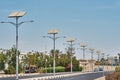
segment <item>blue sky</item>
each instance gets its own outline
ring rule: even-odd
[[[61,32],[56,36],[65,36],[68,38],[73,37],[77,39],[75,43],[84,43],[84,42],[88,44],[88,48],[94,48],[112,56],[115,55],[120,52],[120,36],[119,38],[120,32],[120,1],[118,0],[33,0],[2,0],[0,4],[0,21],[10,21],[14,22],[16,20],[14,19],[9,19],[8,16],[11,12],[18,11],[26,11],[27,13],[24,17],[20,18],[19,21],[34,20],[34,22],[33,23],[29,23],[23,24],[19,27],[19,50],[23,52],[26,52],[34,50],[37,51],[44,51],[46,47],[48,51],[53,48],[53,41],[47,38],[42,38],[42,36],[44,36],[48,35],[47,32],[50,29],[57,29]],[[0,48],[9,49],[14,43],[15,45],[15,28],[13,25],[9,24],[0,24],[0,37],[1,35],[0,42]],[[56,40],[56,48],[59,49],[64,52],[65,51],[65,47],[69,47],[67,45],[63,45],[63,43],[66,43],[67,39],[61,39],[63,38]],[[79,59],[83,58],[82,57],[82,50],[78,49],[76,49],[76,52],[75,56]],[[86,58],[89,58],[90,56],[89,50],[87,50],[86,53]],[[78,44],[73,47],[80,48]]]

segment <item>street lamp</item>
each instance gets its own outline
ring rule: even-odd
[[[120,65],[120,53],[118,53],[119,61],[119,67]]]
[[[45,59],[45,64],[46,74],[47,72],[47,59]]]
[[[102,58],[103,62],[102,60],[103,66],[103,77],[104,75],[104,70],[105,58],[104,59],[105,53],[102,53]]]
[[[15,18],[16,20],[15,24],[14,22],[0,22],[1,23],[8,23],[13,24],[16,28],[16,80],[18,80],[18,27],[22,24],[28,22],[33,22],[33,20],[29,21],[24,21],[19,23],[18,20],[19,18],[24,16],[26,13],[27,12],[22,11],[18,12],[14,12],[9,15],[8,18]]]
[[[53,40],[53,48],[54,52],[53,59],[53,74],[55,77],[55,64],[56,66],[55,61],[55,40],[59,38],[62,38],[60,37],[56,37],[56,33],[57,35],[59,31],[55,29],[51,29],[53,30],[49,30],[48,33],[48,34],[52,34],[53,36],[54,37],[48,36],[43,36],[44,38],[47,37]],[[63,38],[65,38],[64,36]]]
[[[89,48],[89,49],[91,52],[91,62],[92,72],[93,70],[93,54],[95,49],[93,48]]]
[[[102,61],[103,65],[105,64],[105,60],[104,56],[105,58],[105,53],[101,53],[102,57]]]
[[[108,71],[109,60],[110,58],[109,57],[110,55],[109,54],[105,55],[107,56],[106,65],[107,63],[107,69]]]
[[[98,63],[100,59],[100,55],[101,51],[97,50],[96,52],[98,56]]]
[[[80,47],[82,47],[83,53],[83,61],[85,61],[85,50],[87,49],[86,46],[87,48],[87,44],[83,43],[84,44],[80,44]],[[83,73],[85,69],[85,62],[83,64]]]
[[[111,71],[112,69],[114,57],[111,57],[110,59],[111,63],[110,61],[111,65]]]
[[[89,48],[89,49],[91,52],[91,58],[93,61],[93,54],[95,49],[93,48]]]
[[[100,58],[100,54],[101,52],[102,51],[98,50],[96,52],[98,56],[98,70],[99,68]]]
[[[67,45],[70,45],[71,50],[70,48],[71,60],[71,74],[72,72],[72,61],[73,51],[72,53],[73,49],[73,44],[74,46],[73,42],[75,41],[75,38],[70,38],[66,41],[71,43]]]

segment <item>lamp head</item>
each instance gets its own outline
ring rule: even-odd
[[[21,17],[25,15],[27,13],[23,11],[19,11],[17,12],[13,12],[7,17],[10,18]]]
[[[56,29],[51,29],[53,30],[49,30],[48,33],[49,34],[58,34],[59,31]]]
[[[90,51],[94,51],[96,49],[93,48],[89,48]]]
[[[70,38],[66,41],[69,42],[74,42],[75,40],[75,38]]]
[[[81,47],[87,47],[87,44],[83,43],[84,44],[80,44]]]

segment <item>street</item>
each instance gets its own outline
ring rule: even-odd
[[[72,76],[66,77],[59,79],[51,79],[54,80],[94,80],[95,79],[103,76],[103,72],[100,72],[96,73],[91,73],[78,75],[74,76],[76,75]],[[112,73],[113,72],[105,72],[104,75]]]
[[[106,73],[105,71],[103,75],[103,72],[98,72],[88,73],[84,72],[86,73],[79,72],[78,74],[78,72],[70,74],[71,73],[58,73],[55,75],[65,75],[69,74],[70,76],[61,77],[61,78],[47,79],[48,80],[93,80],[97,78],[102,77],[104,75],[109,74],[114,72],[112,71],[107,71]],[[19,76],[19,79],[22,80],[26,80],[33,79],[34,80],[34,78],[42,77],[49,76],[49,77],[54,75],[50,74],[35,74],[37,75],[23,76]],[[6,78],[0,78],[0,80],[15,80],[16,77],[8,77]]]

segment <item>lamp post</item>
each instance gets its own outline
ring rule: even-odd
[[[92,63],[91,61],[92,72],[93,70],[93,54],[95,49],[93,48],[89,48],[89,49],[91,52],[91,59]]]
[[[98,63],[100,59],[100,55],[101,51],[97,50],[96,52],[98,56]]]
[[[70,49],[71,47],[70,51],[71,61],[71,74],[73,70],[72,69],[73,65],[72,67],[72,61],[73,51],[72,53],[73,49],[73,44],[74,46],[73,42],[75,41],[75,38],[70,38],[66,41],[71,43],[67,45],[70,45]]]
[[[118,53],[119,61],[119,67],[120,65],[120,53]]]
[[[60,37],[56,37],[56,33],[57,35],[59,31],[55,29],[51,29],[53,30],[49,30],[48,33],[48,34],[52,34],[53,36],[54,37],[48,36],[43,36],[44,38],[47,37],[53,40],[53,48],[54,52],[53,59],[53,74],[55,77],[55,64],[56,66],[55,61],[55,40],[59,38],[62,38]],[[63,38],[65,38],[64,36]]]
[[[33,22],[33,20],[29,21],[24,21],[19,23],[18,20],[19,18],[24,16],[26,13],[26,12],[21,11],[19,12],[14,12],[9,15],[8,18],[15,18],[16,20],[15,24],[14,22],[0,22],[1,23],[8,23],[13,24],[16,28],[16,80],[18,80],[18,27],[22,24],[28,22]]]
[[[109,58],[110,60],[109,56],[111,55],[107,54],[106,57],[107,57],[106,64],[107,66],[107,70],[110,70],[108,69],[109,63]]]
[[[89,48],[89,49],[91,52],[91,58],[93,61],[93,54],[95,49],[93,48]]]
[[[105,60],[104,56],[105,58],[105,53],[101,53],[102,57],[102,61],[103,65],[105,64]]]
[[[111,64],[111,71],[112,69],[114,57],[112,57],[110,58]]]
[[[85,70],[85,51],[87,48],[86,49],[87,45],[88,44],[82,43],[84,44],[80,44],[80,47],[82,47],[83,53],[83,62],[84,60],[83,67],[83,73]]]
[[[102,60],[103,66],[103,77],[104,75],[104,70],[105,58],[104,59],[105,53],[102,53],[103,62]]]
[[[46,74],[47,72],[47,59],[45,59],[45,64]]]
[[[98,50],[96,52],[98,56],[98,70],[99,68],[100,58],[100,54],[101,52],[102,51]]]

